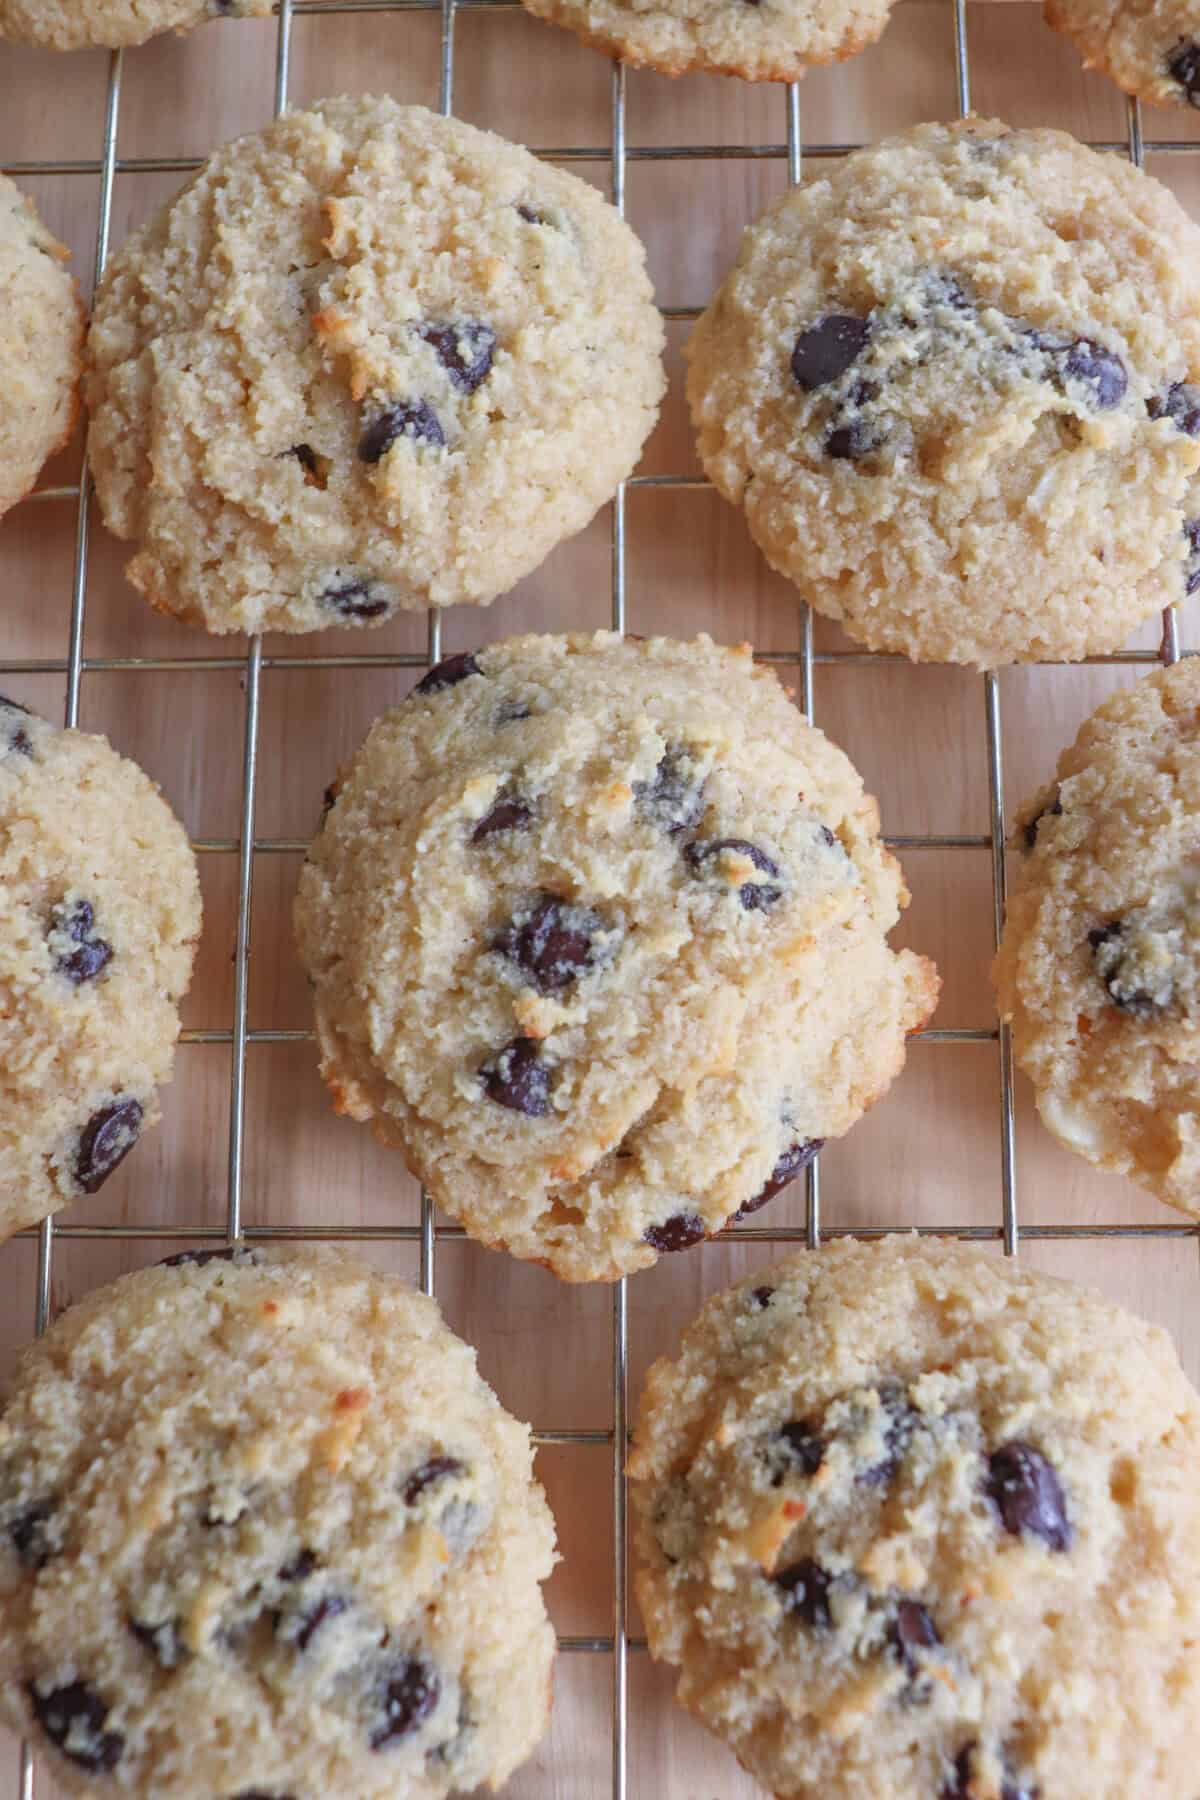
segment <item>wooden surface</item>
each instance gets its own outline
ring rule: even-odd
[[[1000,1224],[999,1055],[988,1042],[913,1045],[907,1071],[876,1111],[821,1158],[825,1225]],[[817,666],[815,717],[854,757],[879,799],[889,834],[987,834],[989,814],[983,679],[970,673],[887,665]],[[481,1366],[507,1406],[542,1429],[612,1427],[612,1291],[568,1289],[546,1274],[453,1239],[437,1245],[436,1288],[452,1326],[479,1347]],[[245,1222],[251,1226],[415,1224],[419,1200],[398,1159],[328,1108],[310,1043],[251,1045],[248,1060]],[[631,490],[628,497],[629,629],[712,635],[795,656],[801,631],[796,592],[764,567],[739,517],[710,491]],[[238,838],[244,698],[239,670],[85,673],[81,717],[157,778],[195,838]],[[507,10],[462,10],[456,28],[454,111],[538,148],[610,143],[611,65],[564,33]],[[265,21],[218,25],[126,54],[118,150],[121,160],[196,155],[271,115],[276,25]],[[258,838],[308,836],[332,770],[413,679],[410,670],[267,669],[263,676]],[[97,1198],[62,1223],[221,1226],[225,1214],[230,1052],[222,1043],[183,1047],[161,1125]],[[778,158],[629,162],[627,201],[665,307],[703,305],[733,254],[740,229],[787,180]],[[950,0],[904,0],[881,44],[843,68],[813,73],[800,89],[806,143],[865,139],[957,109]],[[1125,102],[1023,3],[968,7],[974,107],[1019,123],[1055,123],[1092,140],[1124,140]],[[987,848],[906,852],[914,903],[899,935],[936,957],[946,982],[936,1027],[991,1028],[992,869]],[[295,20],[291,91],[294,104],[336,91],[385,91],[437,105],[441,19],[433,13],[355,13],[348,7]],[[102,52],[63,57],[0,48],[0,165],[99,158],[109,66]],[[605,1443],[544,1449],[539,1456],[565,1555],[549,1596],[561,1633],[612,1633],[612,1456]],[[25,504],[0,524],[0,662],[65,657],[75,552],[75,502]],[[1197,1240],[1178,1236],[1137,1239],[1028,1238],[1021,1251],[1028,1265],[1093,1282],[1171,1329],[1194,1376],[1200,1369]],[[639,1800],[749,1800],[755,1786],[671,1704],[671,1681],[636,1650],[629,1659],[629,1792]],[[628,79],[628,145],[784,143],[784,92],[715,78],[665,79],[637,72]],[[447,652],[528,628],[596,627],[610,622],[609,513],[487,612],[459,609],[443,622]],[[540,1753],[506,1790],[513,1800],[596,1800],[611,1793],[609,1655],[561,1656],[553,1730]],[[1016,1154],[1019,1219],[1030,1226],[1172,1225],[1178,1218],[1124,1182],[1098,1176],[1049,1141],[1019,1083]],[[1136,668],[1007,671],[1000,679],[1008,808],[1049,772],[1058,749],[1105,694],[1136,679]],[[87,658],[234,655],[244,648],[154,617],[121,577],[123,552],[92,519],[84,647]],[[630,1390],[706,1295],[776,1254],[769,1245],[720,1243],[665,1261],[629,1284]],[[309,1008],[287,921],[298,856],[267,852],[255,857],[250,1026],[305,1029]],[[237,857],[204,854],[205,934],[184,1024],[226,1031],[231,1023]],[[88,286],[99,203],[95,172],[22,176]],[[164,1251],[161,1242],[59,1239],[54,1256],[54,1306]],[[24,1238],[0,1249],[0,1352],[4,1366],[32,1329],[36,1242]],[[671,325],[671,389],[642,473],[695,470],[679,380],[682,324]],[[424,651],[425,620],[410,617],[375,633],[268,642],[274,653]],[[112,218],[114,245],[184,178],[175,172],[118,172]],[[56,674],[5,674],[5,690],[57,718],[65,680]],[[1200,156],[1162,155],[1148,165],[1200,210]],[[1200,138],[1196,114],[1146,110],[1146,138]],[[416,1245],[366,1243],[363,1254],[415,1278]],[[803,1192],[795,1187],[761,1221],[802,1225]],[[16,1747],[0,1753],[0,1793],[18,1795]],[[75,479],[79,446],[45,473],[44,486]],[[833,628],[817,624],[819,649],[848,648]],[[575,165],[604,187],[607,162]],[[59,1794],[39,1773],[38,1800]]]

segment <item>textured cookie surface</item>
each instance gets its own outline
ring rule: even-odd
[[[554,1564],[552,1520],[532,1473],[529,1430],[506,1415],[476,1371],[474,1353],[445,1328],[431,1300],[334,1252],[194,1252],[90,1295],[24,1356],[0,1426],[0,1704],[10,1725],[29,1733],[68,1790],[171,1800],[427,1800],[501,1781],[531,1750],[547,1724],[553,1641],[538,1586]]]
[[[680,1667],[679,1696],[775,1795],[811,1800],[1181,1800],[1195,1791],[1200,1732],[1200,1507],[1195,1478],[1200,1408],[1166,1336],[1087,1290],[1021,1272],[995,1256],[909,1239],[873,1246],[845,1242],[760,1272],[710,1302],[685,1334],[677,1360],[659,1362],[649,1376],[630,1465],[643,1566],[637,1585],[652,1654]]]
[[[378,625],[398,609],[492,600],[589,519],[634,465],[662,394],[661,331],[637,238],[592,187],[490,134],[387,99],[339,99],[293,114],[215,154],[198,178],[113,258],[97,300],[90,338],[91,458],[109,528],[141,543],[127,573],[156,606],[215,631]]]
[[[1012,1021],[1016,1057],[1034,1083],[1041,1118],[1065,1144],[1103,1168],[1126,1174],[1188,1212],[1200,1214],[1200,886],[1196,821],[1200,813],[1200,666],[1186,660],[1110,700],[1083,726],[1075,743],[1059,760],[1057,783],[1032,799],[1019,816],[1019,842],[1025,853],[1020,889],[1011,896],[995,976],[1001,1010]]]
[[[848,58],[877,39],[886,25],[893,0],[523,0],[530,12],[574,30],[584,41],[616,54],[629,64],[649,66],[672,75],[695,69],[737,75],[748,79],[796,80],[811,66]]]
[[[1167,190],[1122,160],[1090,151],[1063,134],[984,123],[924,127],[851,156],[779,201],[747,233],[738,262],[691,338],[688,392],[704,465],[723,495],[744,505],[751,532],[771,563],[798,583],[811,603],[873,649],[985,666],[1038,658],[1072,659],[1119,646],[1142,618],[1181,599],[1197,580],[1190,561],[1200,532],[1200,312],[1200,231]]]
[[[443,664],[373,730],[349,769],[301,875],[296,912],[300,949],[313,981],[323,1071],[341,1110],[373,1123],[473,1235],[576,1279],[611,1278],[697,1241],[769,1198],[810,1161],[820,1139],[842,1134],[901,1068],[905,1030],[925,1018],[937,993],[932,965],[884,940],[907,896],[897,866],[879,843],[877,812],[846,757],[806,724],[771,673],[708,640],[637,642],[599,635],[517,638]]]
[[[69,50],[92,46],[117,47],[140,44],[163,32],[186,29],[208,19],[264,15],[271,10],[272,0],[0,0],[0,37],[56,50]]]
[[[1075,40],[1089,66],[1103,69],[1127,92],[1153,102],[1200,105],[1200,9],[1194,0],[1046,0],[1045,11],[1048,22]]]
[[[7,178],[0,175],[0,412],[0,514],[7,510],[32,489],[45,460],[69,438],[77,413],[83,337],[82,309],[75,283],[63,265],[69,253],[42,224],[31,201]]]
[[[169,1076],[179,1027],[178,1004],[189,980],[201,913],[196,865],[184,832],[148,777],[99,737],[62,731],[0,698],[0,1237],[45,1216],[69,1201],[97,1190],[159,1114],[156,1086]]]

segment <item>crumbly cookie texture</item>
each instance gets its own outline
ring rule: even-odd
[[[1200,667],[1188,659],[1105,702],[1058,761],[1058,781],[1035,796],[1018,815],[1017,843],[1024,853],[993,973],[1002,1015],[1012,1020],[1015,1057],[1034,1083],[1040,1117],[1062,1142],[1101,1168],[1130,1176],[1170,1203],[1200,1217],[1200,873],[1196,853],[1196,819],[1200,811]]]
[[[99,737],[58,729],[0,697],[0,1239],[100,1187],[159,1114],[156,1086],[169,1077],[179,1028],[178,1004],[189,980],[202,915],[196,864],[184,832],[148,776]]]
[[[341,1111],[371,1122],[473,1236],[576,1280],[611,1279],[694,1243],[761,1205],[812,1161],[820,1140],[843,1134],[902,1068],[905,1031],[925,1020],[938,993],[932,964],[885,941],[907,897],[899,868],[879,842],[877,810],[847,758],[804,720],[770,671],[754,666],[748,649],[597,635],[517,638],[445,661],[375,727],[348,770],[301,874],[296,909],[299,949],[313,982],[322,1071]]]
[[[70,252],[44,227],[31,200],[0,174],[0,369],[0,515],[31,491],[45,461],[70,438],[78,412],[83,339],[83,311],[76,283],[64,266]]]
[[[491,134],[388,99],[330,99],[217,151],[194,181],[116,254],[99,289],[89,341],[92,466],[105,519],[116,535],[140,542],[127,574],[156,607],[217,632],[379,625],[399,609],[490,601],[537,565],[559,541],[582,528],[635,464],[663,393],[662,321],[653,304],[641,243],[593,187]]]
[[[432,1300],[334,1251],[241,1249],[184,1253],[90,1295],[23,1356],[0,1426],[0,1713],[47,1754],[64,1789],[163,1800],[425,1800],[502,1783],[547,1727],[554,1639],[538,1587],[554,1564],[552,1518],[531,1472],[530,1430],[507,1415],[476,1371],[474,1352],[446,1329]]]
[[[94,46],[117,47],[137,45],[170,30],[182,31],[209,19],[264,16],[271,11],[272,0],[0,0],[0,38],[61,51]]]
[[[1165,1335],[1086,1289],[1030,1274],[993,1255],[909,1237],[873,1246],[846,1241],[759,1272],[709,1302],[684,1336],[678,1357],[657,1362],[648,1379],[629,1465],[643,1566],[636,1583],[652,1654],[680,1668],[679,1697],[779,1800],[1178,1800],[1194,1791],[1200,1746],[1200,1505],[1194,1471],[1200,1451],[1200,1406]]]
[[[1084,56],[1086,67],[1103,70],[1126,92],[1160,104],[1200,104],[1200,15],[1194,0],[1044,0],[1047,23],[1072,38]]]
[[[531,13],[574,31],[584,42],[614,54],[631,65],[645,65],[672,76],[693,70],[723,73],[754,80],[794,81],[811,66],[847,59],[880,37],[888,21],[893,0],[522,0]]]
[[[747,233],[737,262],[688,344],[688,392],[704,467],[725,497],[743,505],[754,540],[815,606],[872,649],[985,667],[1040,658],[1073,659],[1118,647],[1143,618],[1185,597],[1200,575],[1200,230],[1166,189],[1121,159],[1091,151],[1064,134],[975,121],[922,127],[851,156],[781,199]]]

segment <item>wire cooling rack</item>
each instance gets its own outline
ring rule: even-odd
[[[86,468],[78,485],[41,488],[25,504],[75,504],[76,524],[69,637],[63,658],[0,658],[0,674],[65,676],[65,724],[77,726],[83,677],[91,671],[240,671],[245,695],[239,835],[193,840],[197,854],[238,859],[232,1022],[228,1029],[183,1031],[181,1045],[220,1044],[231,1047],[226,1223],[223,1230],[203,1225],[44,1225],[20,1236],[37,1238],[36,1329],[40,1333],[49,1321],[55,1239],[159,1240],[216,1238],[416,1241],[421,1290],[434,1294],[437,1245],[463,1231],[436,1221],[431,1200],[422,1193],[419,1225],[243,1227],[247,1051],[250,1044],[312,1041],[310,1030],[249,1029],[251,906],[256,856],[305,851],[306,839],[255,836],[262,679],[269,669],[424,669],[441,658],[441,617],[428,614],[426,654],[265,655],[260,639],[251,640],[247,654],[125,658],[84,656],[84,628],[88,586],[90,480]],[[613,1555],[610,1634],[559,1638],[562,1652],[611,1658],[611,1792],[614,1800],[627,1800],[629,1731],[628,1657],[646,1646],[627,1631],[628,1540],[623,1462],[628,1435],[628,1319],[626,1282],[611,1290],[611,1430],[535,1429],[538,1445],[599,1445],[611,1448]],[[608,164],[613,204],[624,213],[630,163],[739,159],[784,161],[791,184],[801,181],[804,160],[843,156],[856,144],[805,142],[799,87],[781,88],[784,130],[778,142],[633,146],[627,142],[626,71],[614,62],[611,79],[611,136],[607,145],[567,145],[538,152],[549,161]],[[1198,1238],[1200,1224],[1019,1224],[1011,1047],[1006,1025],[988,1029],[932,1028],[912,1035],[927,1044],[995,1043],[998,1049],[1001,1216],[997,1225],[935,1223],[917,1228],[927,1234],[1002,1241],[1005,1254],[1016,1255],[1020,1238]],[[274,103],[276,116],[288,107],[293,28],[298,15],[440,12],[441,45],[438,107],[448,115],[454,106],[456,20],[461,10],[516,10],[516,0],[277,0]],[[7,163],[9,176],[71,175],[99,181],[94,267],[98,281],[108,255],[115,180],[118,174],[190,172],[201,160],[182,157],[118,158],[124,52],[110,57],[100,153],[95,159]],[[990,818],[989,833],[894,836],[887,843],[901,850],[987,850],[991,856],[993,934],[1001,930],[1006,896],[1004,756],[998,677],[981,676]],[[626,496],[629,489],[697,489],[709,484],[692,475],[634,476],[617,491],[611,510],[611,627],[626,629]],[[903,660],[860,650],[815,650],[812,615],[800,604],[800,652],[766,652],[759,660],[799,665],[799,705],[811,720],[815,715],[816,669],[825,664],[864,666]],[[801,1226],[739,1226],[724,1235],[763,1244],[817,1244],[844,1229],[822,1230],[819,1162],[806,1172],[805,1223]],[[1128,156],[1140,168],[1146,154],[1200,156],[1200,140],[1145,138],[1139,103],[1128,101],[1126,138],[1092,146]],[[945,110],[971,111],[971,72],[965,0],[946,0],[946,28],[953,36],[955,91]],[[1175,612],[1163,615],[1161,648],[1088,658],[1088,663],[1140,666],[1174,662],[1184,653]],[[21,1748],[18,1800],[35,1800],[35,1761],[28,1745]],[[667,320],[693,320],[701,305],[664,306]],[[844,1227],[858,1236],[882,1236],[895,1226]]]

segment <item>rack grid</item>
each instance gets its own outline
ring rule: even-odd
[[[426,653],[267,654],[256,637],[245,654],[166,657],[86,657],[84,650],[92,486],[86,463],[78,484],[42,487],[23,504],[75,504],[74,562],[68,643],[63,658],[0,658],[0,675],[60,674],[66,678],[65,725],[77,726],[84,674],[240,671],[245,695],[239,835],[192,840],[197,854],[238,858],[232,1020],[229,1028],[184,1030],[181,1045],[222,1044],[232,1048],[225,1230],[195,1225],[56,1225],[52,1218],[17,1235],[38,1241],[34,1328],[40,1334],[49,1323],[55,1239],[137,1241],[222,1239],[416,1242],[421,1291],[434,1294],[437,1245],[466,1235],[460,1227],[437,1221],[431,1197],[421,1192],[419,1224],[243,1227],[247,1049],[252,1044],[314,1041],[311,1030],[250,1029],[248,986],[255,857],[305,851],[307,839],[255,836],[262,675],[271,670],[424,670],[441,658],[441,616],[428,613]],[[627,1630],[628,1541],[624,1457],[629,1432],[627,1283],[621,1279],[611,1290],[611,1429],[534,1429],[535,1444],[608,1446],[611,1450],[613,1557],[610,1634],[559,1637],[560,1652],[611,1657],[611,1792],[614,1800],[627,1800],[629,1729],[628,1656],[646,1647]],[[799,85],[783,87],[785,133],[777,143],[629,145],[625,67],[612,62],[610,142],[604,146],[566,145],[537,151],[545,161],[609,164],[612,203],[624,214],[628,165],[639,162],[785,160],[789,185],[801,182],[804,161],[840,157],[860,146],[854,143],[805,143]],[[923,1235],[1001,1242],[1005,1255],[1016,1256],[1021,1239],[1200,1239],[1200,1223],[1021,1225],[1018,1212],[1012,1054],[1007,1025],[986,1029],[924,1028],[909,1039],[930,1046],[992,1041],[998,1047],[1001,1216],[997,1225],[935,1224],[916,1227]],[[462,11],[519,11],[519,0],[276,0],[274,113],[287,110],[294,22],[303,14],[440,13],[441,35],[437,108],[450,115],[454,105],[456,20]],[[202,158],[117,156],[125,51],[110,55],[100,154],[97,158],[8,163],[2,171],[12,177],[62,175],[97,178],[100,193],[93,268],[98,282],[107,261],[117,174],[194,171]],[[990,851],[993,937],[1000,938],[1006,897],[1004,755],[998,675],[981,676],[990,824],[988,834],[925,834],[886,838],[893,848]],[[760,652],[757,660],[799,666],[799,706],[811,722],[815,717],[815,671],[823,665],[862,667],[905,662],[900,656],[853,650],[816,650],[811,611],[798,605],[799,652]],[[819,1158],[807,1169],[803,1226],[736,1226],[721,1235],[747,1242],[814,1247],[833,1236],[881,1237],[895,1226],[822,1227]],[[611,506],[611,628],[624,633],[627,621],[626,497],[632,489],[707,489],[700,475],[633,476],[619,487]],[[1147,154],[1200,157],[1200,140],[1145,137],[1140,102],[1129,99],[1124,140],[1090,140],[1092,148],[1125,155],[1140,168]],[[1161,648],[1087,657],[1085,664],[1145,668],[1199,653],[1181,645],[1177,613],[1163,613]],[[953,40],[956,114],[964,118],[972,108],[966,0],[944,0]],[[21,1745],[18,1800],[35,1800],[35,1761],[30,1745]],[[662,307],[668,321],[691,321],[703,310],[696,304]]]

